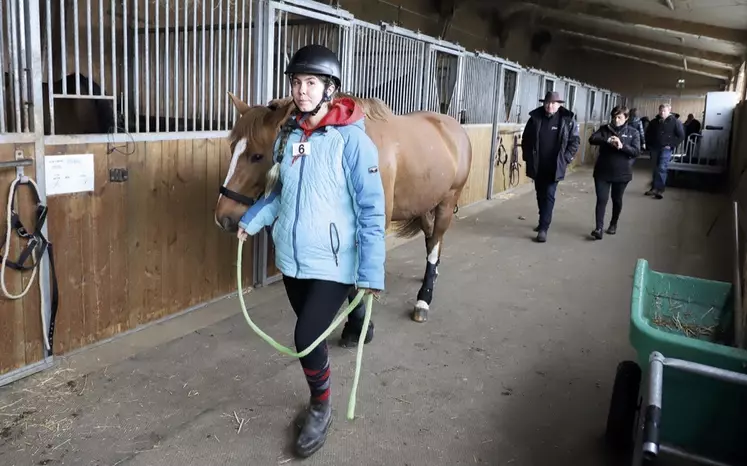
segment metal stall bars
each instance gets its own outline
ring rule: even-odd
[[[416,48],[413,53],[423,50],[422,83],[422,90],[421,104],[419,110],[427,110],[447,114],[464,123],[464,114],[462,106],[462,75],[463,63],[462,59],[465,49],[461,46],[415,32],[396,26],[381,21],[382,30],[396,36],[404,36],[424,44],[423,48]]]
[[[427,45],[424,90],[424,109],[450,115],[464,125],[464,110],[461,99],[462,95],[462,74],[464,49],[450,44],[446,46],[431,43]]]
[[[118,44],[115,32],[123,10],[128,4],[111,0],[72,0],[68,2],[52,0],[45,0],[44,44],[48,90],[47,101],[49,120],[45,133],[50,134],[84,134],[107,133],[116,130],[119,118],[118,103],[115,97],[118,84],[122,82],[123,75],[116,73]],[[105,47],[105,26],[110,26],[110,48]],[[91,114],[89,120],[70,115]],[[80,29],[84,29],[84,36],[81,40]],[[97,37],[94,42],[94,28]],[[95,44],[97,53],[93,52]],[[111,92],[106,92],[107,86]]]
[[[24,173],[24,166],[28,166],[32,155],[35,162],[33,177],[38,187],[39,204],[46,206],[44,159],[44,138],[43,71],[41,35],[40,2],[29,2],[21,0],[1,0],[0,5],[0,145],[12,146],[13,160],[3,162],[3,168],[15,168],[21,184],[30,173]],[[13,343],[15,348],[22,348],[22,352],[3,355],[8,357],[3,359],[5,367],[0,367],[0,386],[51,367],[53,361],[52,310],[49,255],[45,254],[39,260],[38,283],[40,294],[40,303],[25,300],[21,309],[25,316],[40,315],[42,331],[28,336],[25,324],[21,327],[23,335],[13,335],[21,345]],[[29,350],[35,346],[29,343],[35,340],[43,350],[38,353]],[[41,226],[41,235],[48,237],[48,226],[44,222]],[[14,316],[5,314],[3,318],[8,319]]]
[[[286,0],[282,2],[270,1],[260,20],[264,23],[264,40],[267,45],[261,52],[260,61],[264,61],[266,67],[261,78],[261,91],[260,100],[264,103],[276,98],[287,97],[290,93],[290,84],[284,74],[285,67],[295,51],[306,45],[313,44],[325,45],[339,55],[343,69],[343,77],[350,76],[351,37],[350,32],[352,15],[347,11],[307,0]],[[264,229],[255,239],[255,286],[266,286],[280,280],[283,276],[274,268],[274,247],[268,234]],[[344,81],[342,85],[344,91],[347,85]]]
[[[502,74],[501,66],[497,59],[486,54],[477,53],[471,54],[462,55],[463,69],[462,81],[464,98],[463,103],[463,124],[482,125],[491,125],[491,137],[490,160],[488,171],[488,183],[486,195],[487,200],[491,198],[496,158],[499,147],[498,140],[498,116],[501,98],[500,78]]]
[[[504,177],[504,192],[517,186],[520,181],[521,171],[521,164],[519,152],[520,148],[520,138],[524,128],[520,123],[520,112],[522,107],[520,103],[520,92],[523,87],[521,66],[516,63],[497,58],[501,66],[499,83],[500,89],[500,96],[493,138],[494,143],[501,142],[503,137],[501,133],[502,128],[510,130],[502,134],[508,134],[511,139],[512,148],[510,152],[506,152],[498,161],[503,165],[502,170]],[[488,199],[492,199],[495,193],[494,187],[494,170],[498,163],[492,162],[488,188]],[[498,147],[492,153],[499,154]],[[506,185],[506,168],[508,177]]]
[[[419,73],[416,85],[422,85],[422,93],[417,94],[420,104],[418,110],[427,110],[447,114],[463,122],[463,114],[461,105],[462,91],[462,56],[465,49],[460,46],[416,32],[407,29],[381,22],[382,31],[389,33],[394,37],[400,36],[410,38],[420,45],[414,48],[410,57],[414,57],[422,51],[422,68],[419,61],[411,63],[411,67],[417,66],[422,69]]]
[[[594,125],[596,127],[598,123],[597,119],[599,110],[599,93],[598,89],[594,88],[588,88],[587,105],[587,122]]]
[[[541,75],[535,72],[526,69],[521,72],[520,79],[522,83],[519,94],[520,97],[519,102],[520,107],[519,108],[517,122],[520,123],[524,123],[529,120],[529,113],[540,105],[537,97],[541,92]]]
[[[284,73],[285,67],[294,53],[301,47],[312,44],[324,45],[336,53],[340,59],[343,67],[343,75],[347,74],[347,63],[348,32],[352,15],[344,10],[328,7],[314,2],[297,0],[282,2],[270,2],[269,13],[273,26],[272,30],[268,30],[268,43],[273,45],[267,48],[267,63],[269,64],[266,77],[266,100],[290,96],[290,84]]]
[[[127,48],[132,51],[123,57],[131,85],[119,93],[125,105],[124,125],[120,130],[137,133],[225,132],[231,129],[238,116],[228,96],[230,91],[246,102],[258,104],[253,83],[256,70],[260,65],[256,50],[261,29],[253,22],[263,4],[255,0],[236,0],[228,2],[221,0],[164,0],[138,11],[138,4],[123,13],[127,19],[127,32],[120,40],[131,43]]]
[[[589,145],[588,140],[590,134],[589,133],[587,120],[588,112],[588,87],[582,83],[578,83],[574,101],[576,118],[579,124],[579,128],[581,141],[581,164],[585,163],[587,150]]]
[[[47,132],[54,135],[75,135],[121,133],[168,133],[230,130],[237,114],[226,94],[229,90],[248,102],[254,102],[252,87],[252,71],[258,66],[256,53],[252,52],[257,33],[253,33],[252,20],[258,0],[203,0],[166,0],[144,3],[138,0],[70,0],[66,3],[55,0],[46,0],[45,43],[48,81],[54,81],[54,91],[47,96],[50,114],[72,115],[71,109],[85,107],[86,113],[97,116],[84,122],[78,118],[57,118]],[[56,136],[49,139],[52,143],[109,142],[122,138],[113,137],[61,138]]]
[[[500,63],[487,55],[479,53],[469,54],[465,53],[462,58],[464,68],[462,84],[463,88],[463,103],[464,119],[463,124],[493,124],[496,118],[496,112],[500,98]]]
[[[229,90],[246,102],[256,102],[255,92],[251,91],[253,74],[258,61],[254,48],[259,30],[251,28],[256,9],[261,3],[254,0],[236,0],[229,2],[218,0],[203,1],[185,0],[165,0],[158,3],[152,14],[146,9],[134,35],[133,53],[128,57],[134,70],[134,99],[125,97],[125,101],[133,100],[136,113],[133,121],[128,120],[126,131],[147,132],[175,132],[228,131],[238,116],[228,96]]]
[[[385,102],[395,114],[406,114],[422,109],[426,43],[422,40],[388,30],[386,25],[377,26],[362,21],[354,20],[351,32],[352,53],[347,68],[350,72],[346,89],[361,98],[376,98]]]
[[[520,100],[520,94],[522,70],[519,64],[507,63],[503,63],[501,81],[501,94],[499,113],[499,122],[503,124],[511,123],[518,124],[522,106]]]
[[[33,111],[32,86],[33,72],[40,72],[41,68],[34,68],[31,55],[35,52],[32,47],[32,35],[36,36],[39,27],[32,27],[30,20],[31,10],[21,0],[0,0],[0,135],[15,134],[12,142],[30,142],[34,140],[33,134],[36,130]],[[35,12],[38,16],[38,9],[34,8]]]

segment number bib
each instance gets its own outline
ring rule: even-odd
[[[292,146],[292,157],[296,158],[312,154],[311,153],[311,143],[308,141],[305,142],[295,143]]]

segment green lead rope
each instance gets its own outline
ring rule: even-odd
[[[300,352],[295,352],[289,348],[279,343],[260,329],[251,319],[248,313],[243,294],[242,275],[242,261],[243,241],[239,241],[236,273],[238,289],[238,295],[242,312],[247,322],[254,332],[279,352],[294,358],[301,358],[307,355],[329,336],[357,306],[364,297],[364,291],[359,291],[353,301],[342,311],[325,332],[321,335],[308,347]],[[353,420],[355,416],[356,395],[360,376],[360,371],[362,363],[363,349],[366,332],[362,331],[359,338],[354,379],[348,405],[347,416],[348,420]],[[362,329],[367,329],[370,322],[372,310],[373,296],[369,294],[365,299],[365,315]]]

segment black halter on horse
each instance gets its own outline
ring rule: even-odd
[[[256,203],[256,200],[249,198],[249,197],[235,191],[227,189],[225,186],[221,185],[219,189],[219,193],[224,196],[240,204],[250,207]]]

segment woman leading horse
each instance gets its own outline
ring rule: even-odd
[[[353,287],[371,293],[377,293],[384,289],[385,235],[385,196],[378,165],[378,150],[364,130],[363,112],[352,99],[335,99],[335,91],[340,87],[341,66],[333,51],[318,45],[310,45],[297,51],[285,71],[291,82],[293,101],[297,110],[283,126],[275,147],[273,168],[269,171],[265,195],[244,214],[239,223],[238,238],[243,240],[271,224],[277,265],[282,274],[288,298],[296,315],[295,344],[298,351],[305,349],[328,328]],[[309,409],[295,446],[297,455],[307,458],[323,446],[332,419],[330,399],[330,366],[326,342],[300,360],[311,394]]]

